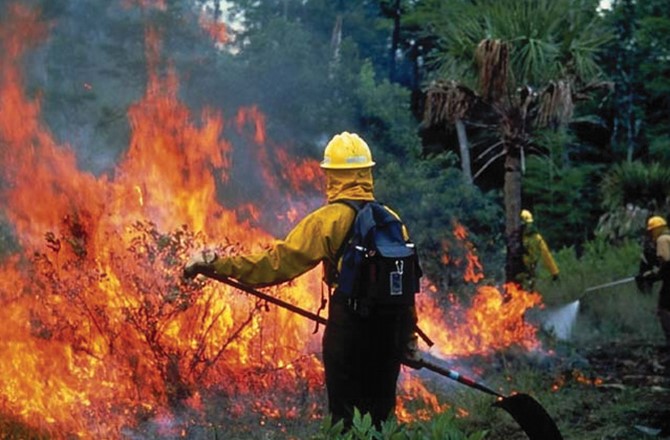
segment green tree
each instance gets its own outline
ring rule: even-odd
[[[583,93],[593,87],[593,81],[599,77],[597,51],[608,39],[596,10],[597,2],[588,0],[490,0],[474,2],[463,0],[447,3],[429,0],[417,8],[415,20],[425,22],[424,30],[441,42],[433,56],[434,78],[451,80],[476,92],[471,94],[452,94],[444,82],[435,83],[427,91],[427,122],[432,125],[459,118],[451,111],[465,106],[472,110],[461,118],[467,123],[486,124],[489,130],[495,130],[497,140],[486,149],[488,159],[485,166],[502,161],[504,169],[504,196],[508,257],[507,266],[508,278],[516,269],[512,263],[521,250],[520,241],[515,233],[519,226],[518,214],[522,207],[522,173],[526,156],[538,147],[533,138],[534,130],[542,128],[562,129],[572,117],[575,103]],[[468,102],[457,105],[449,100],[465,98]]]
[[[612,2],[612,7],[605,15],[608,24],[614,30],[616,37],[607,47],[603,61],[606,70],[610,72],[612,79],[616,84],[615,92],[609,110],[609,116],[612,135],[612,145],[615,153],[623,153],[628,162],[638,158],[670,161],[668,137],[670,117],[666,109],[670,106],[670,32],[670,13],[664,0],[651,0],[640,2],[629,0],[617,0]]]
[[[351,1],[328,2],[320,0],[300,1],[290,0],[259,2],[244,0],[230,1],[232,16],[242,24],[242,29],[236,38],[239,42],[239,60],[244,67],[246,76],[254,86],[248,93],[249,99],[260,104],[269,117],[268,130],[290,138],[313,152],[314,141],[338,131],[355,129],[366,124],[367,117],[361,120],[359,101],[354,95],[359,92],[362,68],[368,71],[375,82],[390,78],[389,43],[394,33],[395,12],[389,11],[389,2]]]

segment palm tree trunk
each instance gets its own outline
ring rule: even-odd
[[[519,214],[521,210],[521,173],[519,148],[508,148],[505,160],[504,189],[504,198],[506,218],[506,245],[507,249],[505,271],[507,283],[513,281],[518,273],[523,270],[523,264],[522,260],[523,249],[521,239]]]
[[[465,125],[461,119],[456,119],[455,124],[458,137],[460,151],[462,171],[465,179],[468,184],[472,184],[473,182],[472,174],[471,169],[471,165],[467,135]]]

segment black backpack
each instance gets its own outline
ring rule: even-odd
[[[422,274],[416,249],[413,243],[404,239],[402,222],[379,202],[339,200],[356,210],[356,216],[347,237],[338,252],[336,261],[341,260],[340,272],[335,274],[336,288],[333,298],[346,300],[350,303],[360,306],[361,310],[366,310],[377,305],[414,305],[414,296],[420,289],[420,278]]]

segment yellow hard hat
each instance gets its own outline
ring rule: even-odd
[[[327,145],[324,152],[324,158],[320,165],[324,169],[349,169],[368,168],[376,165],[372,160],[370,149],[364,140],[355,133],[350,133],[345,131],[334,136]]]
[[[650,231],[654,229],[662,226],[666,226],[667,224],[666,220],[663,217],[659,216],[652,216],[652,217],[648,219],[647,226],[647,230]]]
[[[532,213],[528,210],[525,209],[521,211],[520,216],[521,220],[525,223],[531,223],[533,222],[533,218]]]

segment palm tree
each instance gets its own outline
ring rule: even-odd
[[[666,215],[670,209],[670,170],[659,163],[644,164],[638,161],[619,163],[608,171],[602,180],[600,188],[603,196],[603,205],[609,212],[624,208],[628,205],[633,205],[639,208],[644,209],[651,213]]]
[[[416,11],[415,20],[424,23],[424,30],[440,44],[431,61],[437,80],[428,85],[424,121],[429,125],[464,122],[470,125],[483,127],[495,132],[495,139],[478,158],[488,160],[474,174],[474,180],[488,167],[497,164],[504,166],[504,181],[505,225],[508,251],[506,273],[509,282],[513,277],[521,248],[520,240],[515,233],[519,227],[519,213],[522,207],[522,172],[526,155],[541,152],[534,142],[533,131],[539,129],[563,129],[572,117],[575,103],[588,97],[587,92],[607,84],[599,81],[600,73],[596,58],[597,50],[610,38],[603,30],[597,10],[597,0],[457,0],[448,2],[433,0],[422,3]],[[461,142],[461,157],[465,157]]]
[[[602,205],[606,212],[600,217],[596,230],[596,235],[614,243],[620,242],[625,239],[637,240],[646,226],[646,222],[649,216],[654,215],[667,216],[670,211],[670,169],[657,162],[646,164],[639,161],[616,163],[604,176],[599,187],[602,197]]]

